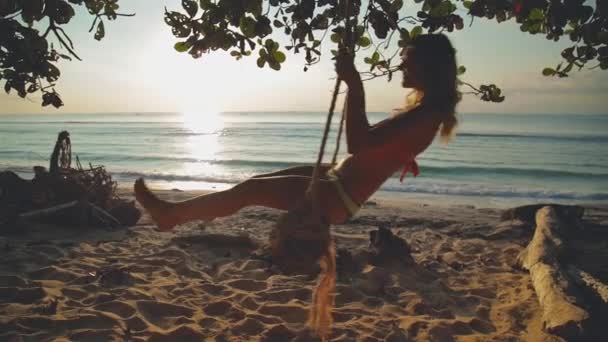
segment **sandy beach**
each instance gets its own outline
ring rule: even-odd
[[[316,277],[283,275],[268,262],[255,256],[254,251],[265,242],[280,211],[255,207],[244,209],[236,215],[207,223],[193,222],[166,233],[157,232],[147,214],[133,228],[116,230],[60,227],[29,223],[3,229],[0,238],[0,341],[318,341],[305,325]],[[501,209],[444,203],[433,204],[374,197],[350,223],[331,227],[339,249],[355,253],[368,248],[370,231],[386,226],[409,243],[415,263],[410,267],[395,269],[370,266],[357,273],[339,272],[331,341],[561,341],[558,337],[543,332],[540,307],[528,273],[513,266],[516,258],[533,235],[534,225],[517,220],[500,221]],[[606,207],[586,206],[584,224],[608,234],[608,211]],[[607,239],[596,241],[595,251],[604,251],[603,261],[589,268],[605,282],[608,274]],[[161,197],[176,200],[191,197],[195,192],[161,191]]]

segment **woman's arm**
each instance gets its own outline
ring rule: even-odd
[[[365,110],[365,96],[361,79],[359,74],[354,65],[354,56],[347,54],[340,54],[336,59],[336,71],[339,78],[347,84],[348,88],[344,106],[346,126],[346,132],[347,148],[349,153],[355,153],[365,147],[369,139],[369,133],[370,127]]]
[[[345,102],[345,106],[346,136],[348,152],[352,154],[366,147],[368,143],[370,126],[365,111],[365,96],[362,83],[357,73],[356,79],[347,81],[348,89]]]

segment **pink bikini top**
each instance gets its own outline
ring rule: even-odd
[[[410,159],[412,160],[409,160],[404,163],[403,170],[400,177],[400,182],[404,182],[403,181],[408,172],[411,172],[414,176],[415,177],[419,175],[419,167],[415,159]]]

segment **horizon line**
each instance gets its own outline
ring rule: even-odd
[[[60,113],[36,112],[26,112],[22,113],[18,112],[0,112],[0,116],[7,115],[99,115],[103,114],[118,115],[140,114],[145,115],[172,114],[182,114],[184,111],[133,111],[129,112],[112,111],[108,112],[64,112]],[[516,115],[608,115],[608,112],[573,113],[571,112],[530,112],[526,113],[520,112],[507,112],[471,111],[466,111],[458,112],[457,110],[456,114],[493,114]],[[250,113],[254,114],[263,113],[270,113],[275,114],[286,113],[305,114],[303,113],[316,114],[324,113],[327,114],[327,110],[250,110],[246,111],[234,110],[229,110],[227,111],[218,111],[217,114],[230,114],[241,113],[245,114]],[[366,113],[389,113],[392,111],[373,110],[375,111],[367,111]],[[334,114],[338,113],[342,110],[335,110]]]

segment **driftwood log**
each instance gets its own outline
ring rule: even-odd
[[[536,219],[536,215],[539,209],[549,206],[553,208],[560,217],[569,221],[580,222],[584,213],[584,208],[580,206],[555,204],[533,204],[531,205],[526,205],[513,208],[504,211],[501,216],[502,221],[517,219],[529,223],[534,224]]]
[[[518,257],[518,264],[525,269],[529,270],[532,283],[539,300],[542,311],[543,327],[548,332],[568,339],[580,337],[585,335],[585,328],[590,318],[590,314],[581,304],[580,295],[577,291],[575,282],[570,278],[565,267],[560,261],[560,257],[565,248],[562,236],[568,228],[556,209],[547,205],[536,212],[536,227],[534,235],[528,246]]]

